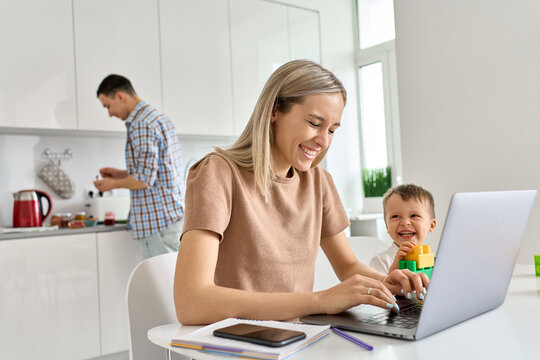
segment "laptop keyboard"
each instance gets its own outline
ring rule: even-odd
[[[394,327],[410,329],[416,327],[418,323],[419,318],[422,307],[422,303],[415,303],[401,309],[399,315],[394,312],[388,312],[380,313],[364,319],[359,320],[365,323],[380,325],[389,325]]]

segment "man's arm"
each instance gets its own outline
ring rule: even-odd
[[[147,188],[148,186],[147,184],[141,181],[134,178],[132,174],[123,178],[119,179],[108,178],[104,178],[100,180],[95,180],[94,185],[98,190],[103,192],[111,190],[117,188],[124,188],[132,190],[139,190]]]

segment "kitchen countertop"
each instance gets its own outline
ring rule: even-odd
[[[93,233],[101,232],[122,231],[127,231],[127,224],[116,224],[111,226],[100,225],[92,226],[94,227],[76,228],[72,229],[68,228],[59,228],[58,230],[40,231],[32,232],[28,232],[6,233],[0,234],[0,241],[5,240],[21,239],[30,238],[53,236],[59,236],[76,234]]]

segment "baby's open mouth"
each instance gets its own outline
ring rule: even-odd
[[[415,232],[409,231],[407,232],[399,232],[398,234],[401,236],[412,236],[416,233]]]

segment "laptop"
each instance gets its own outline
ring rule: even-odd
[[[329,324],[333,327],[355,331],[412,340],[418,340],[498,307],[504,302],[520,247],[536,195],[537,190],[522,190],[518,191],[504,191],[465,193],[457,193],[452,196],[438,249],[429,287],[424,301],[408,300],[398,296],[399,314],[369,305],[361,305],[336,315],[319,314],[301,317],[302,322],[314,324]]]

